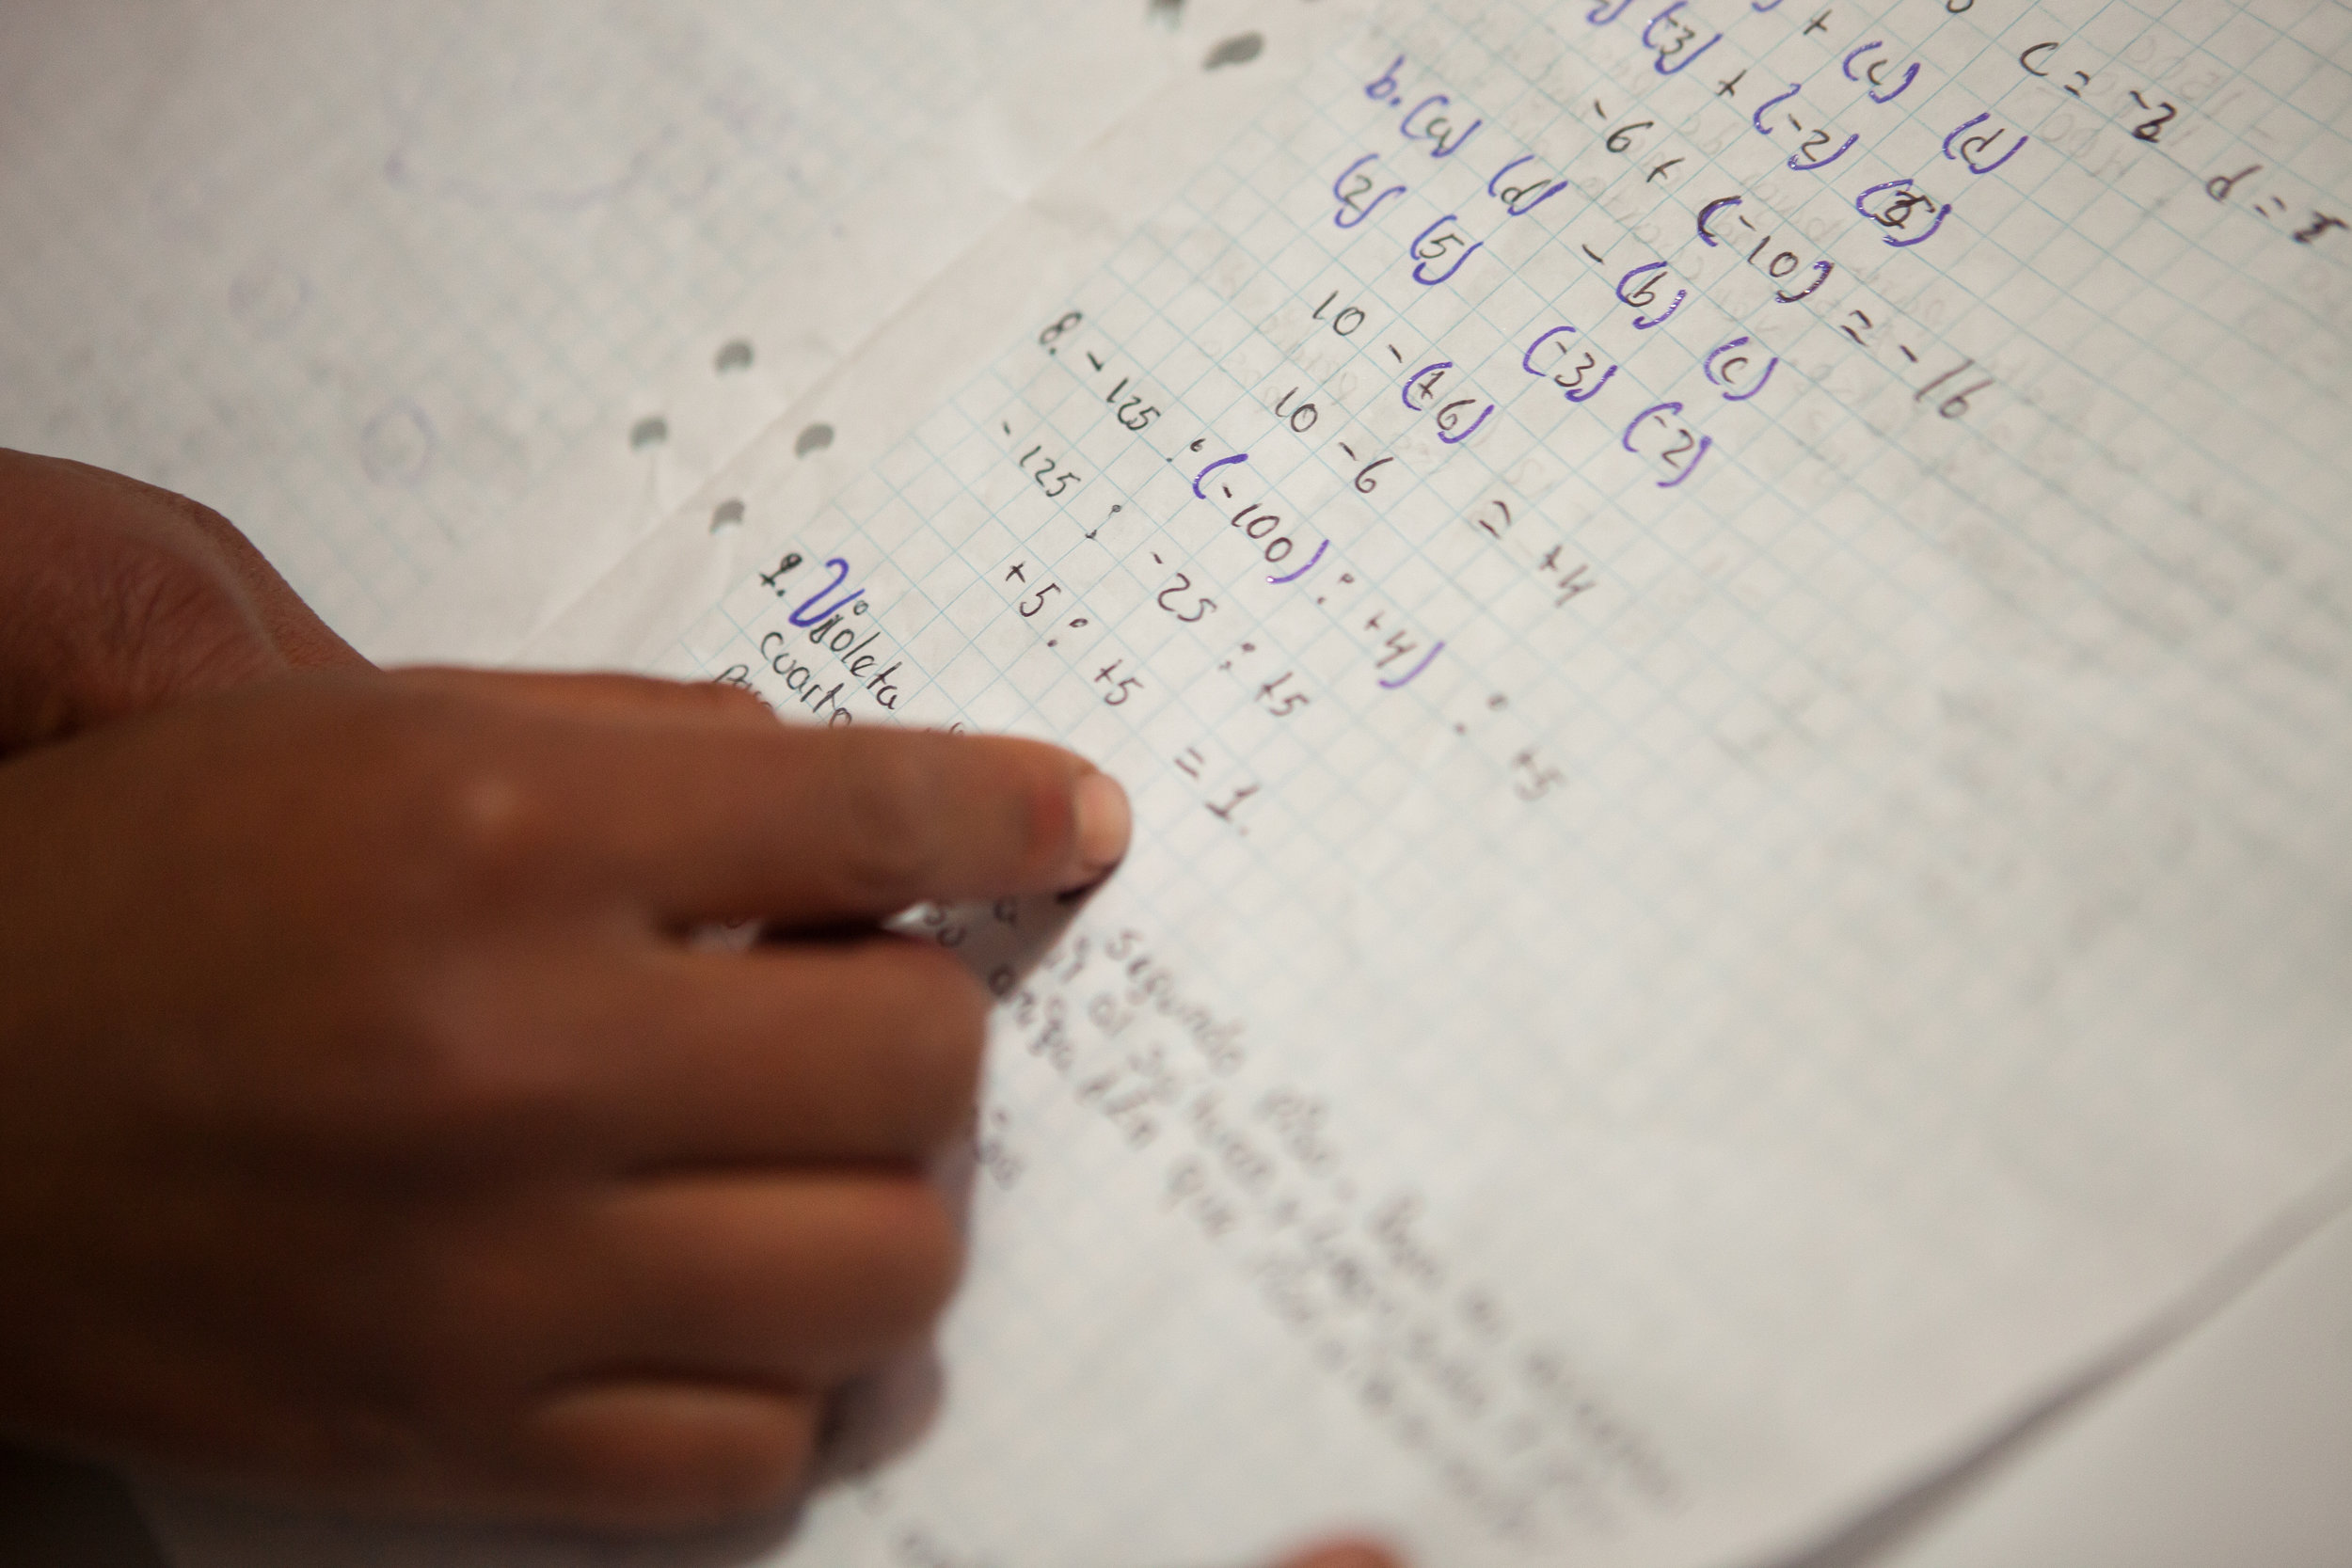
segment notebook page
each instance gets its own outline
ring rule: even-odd
[[[882,173],[861,182],[826,214],[822,238],[771,266],[714,330],[691,338],[665,368],[638,385],[570,449],[500,526],[470,540],[456,562],[388,618],[372,646],[381,659],[503,662],[800,396],[834,368],[1019,201],[1225,24],[1224,14],[1248,9],[1240,0],[1194,0],[1188,6],[1087,7],[1062,17],[1027,10],[994,41],[989,88],[972,103],[925,105],[936,121]]]
[[[843,7],[741,3],[320,6],[243,0],[224,5],[9,7],[0,22],[0,442],[95,461],[198,496],[240,522],[326,618],[372,652],[510,651],[564,575],[499,573],[499,541],[519,531],[557,546],[584,583],[1025,190],[1155,78],[1174,39],[1137,5],[897,3]],[[1084,66],[1072,91],[1039,93],[1034,74],[1050,58]],[[553,516],[530,503],[555,472],[574,475]],[[855,288],[823,263],[845,242],[856,249]]]
[[[746,682],[803,720],[1003,727],[1067,740],[1120,774],[1139,809],[1135,855],[1065,929],[1039,908],[926,911],[917,927],[973,956],[1005,996],[977,1136],[972,1275],[944,1331],[937,1411],[919,1439],[813,1507],[795,1539],[706,1547],[677,1560],[1089,1564],[1249,1560],[1326,1521],[1386,1523],[1430,1561],[1665,1564],[1773,1560],[1936,1470],[2161,1326],[2310,1212],[2352,1147],[2346,805],[2345,338],[2343,40],[2209,0],[2153,11],[2053,5],[1991,21],[1934,0],[1846,9],[1482,4],[1396,6],[1327,45],[1268,20],[1256,65],[1203,75],[1048,192],[583,600],[545,651]],[[574,1561],[565,1546],[294,1528],[307,1561]],[[257,1525],[179,1514],[185,1561],[231,1561]],[[797,431],[821,417],[841,438],[804,455]]]

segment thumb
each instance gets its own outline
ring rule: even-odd
[[[84,465],[0,451],[0,751],[54,739],[188,697],[322,664],[365,668],[226,521],[172,494]]]
[[[292,588],[260,550],[225,516],[194,499],[103,470],[92,470],[123,491],[123,504],[152,517],[156,530],[199,544],[208,562],[235,581],[262,629],[285,663],[294,670],[366,668],[369,662],[332,630]]]

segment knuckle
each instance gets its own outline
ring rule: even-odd
[[[358,1087],[385,1111],[389,1134],[446,1164],[506,1164],[533,1157],[579,1127],[582,1101],[575,1056],[564,1031],[548,1029],[520,1015],[507,990],[490,974],[465,969],[412,987],[402,1048],[376,1058],[375,1082]]]
[[[469,752],[442,759],[412,796],[420,805],[420,834],[435,863],[467,892],[490,895],[518,891],[554,857],[558,816],[546,784],[494,752]]]
[[[567,857],[566,780],[579,772],[563,758],[547,755],[535,737],[461,692],[395,688],[373,693],[360,719],[340,714],[342,768],[365,782],[361,794],[373,805],[367,828],[388,835],[374,858],[394,878],[389,886],[407,890],[432,908],[463,910],[539,891],[548,892]]]
[[[119,541],[105,546],[103,611],[106,646],[139,650],[147,666],[171,672],[178,682],[200,686],[249,674],[271,664],[270,651],[239,590],[223,573],[195,556],[179,550]]]

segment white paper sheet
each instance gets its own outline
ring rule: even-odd
[[[2345,570],[2347,288],[2345,41],[2337,11],[2053,4],[1991,20],[1935,0],[1857,8],[1460,4],[1394,7],[1357,32],[1329,7],[1268,16],[1261,52],[1155,103],[955,270],[575,608],[542,654],[739,679],[824,721],[965,723],[1057,736],[1104,760],[1137,800],[1137,850],[1035,969],[1008,956],[1051,911],[932,911],[925,927],[976,957],[1007,995],[980,1128],[973,1275],[945,1330],[943,1403],[921,1441],[814,1507],[795,1540],[707,1544],[632,1560],[1090,1565],[1247,1560],[1325,1521],[1385,1523],[1433,1563],[1716,1564],[1785,1559],[1953,1462],[2185,1316],[2333,1199],[2351,1141],[2352,605]],[[564,1562],[584,1546],[367,1530],[173,1505],[183,1562]]]
[[[319,610],[367,651],[389,657],[503,655],[1018,197],[1157,78],[1183,40],[1144,7],[1043,0],[820,5],[803,0],[368,4],[93,2],[0,8],[0,443],[86,459],[196,495],[241,523]]]

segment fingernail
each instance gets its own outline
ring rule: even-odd
[[[1102,870],[1116,864],[1125,855],[1132,833],[1132,814],[1126,792],[1113,777],[1095,771],[1079,778],[1073,788],[1076,836],[1079,857],[1089,869]]]

